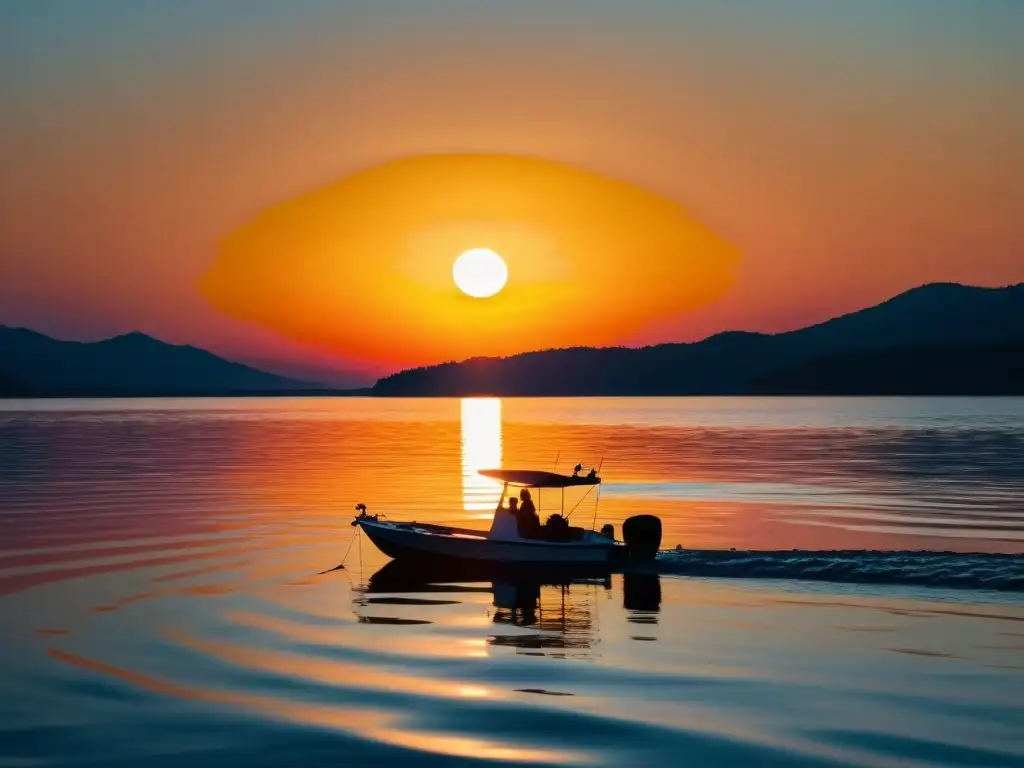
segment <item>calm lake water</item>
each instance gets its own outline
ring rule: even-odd
[[[302,399],[0,401],[0,765],[376,765],[380,764],[791,765],[1024,765],[1024,398],[424,400]],[[475,471],[496,466],[570,469],[577,462],[603,465],[600,493],[566,495],[574,523],[590,527],[648,511],[663,518],[665,550],[654,574],[560,585],[449,583],[397,573],[366,539],[352,543],[354,504],[395,517],[486,527],[500,489]],[[540,497],[542,517],[560,504],[553,491]]]

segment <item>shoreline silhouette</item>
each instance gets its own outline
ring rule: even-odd
[[[137,332],[95,342],[60,341],[26,329],[0,327],[0,397],[246,397],[289,396],[460,397],[484,395],[507,397],[813,395],[1024,395],[1024,284],[992,289],[937,282],[904,292],[880,304],[801,329],[773,334],[729,330],[694,343],[667,343],[644,347],[578,347],[527,352],[505,358],[479,357],[404,370],[383,377],[371,386],[346,388],[301,381],[224,359],[197,347],[168,344]]]

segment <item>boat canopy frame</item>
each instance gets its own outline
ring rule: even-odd
[[[498,502],[498,508],[502,507],[509,486],[539,489],[560,489],[559,514],[568,519],[575,510],[597,485],[598,493],[595,503],[592,529],[596,526],[597,506],[599,504],[601,479],[598,473],[598,467],[593,467],[586,475],[580,474],[583,468],[581,464],[577,464],[571,476],[543,470],[505,469],[478,469],[478,474],[502,482],[503,486]],[[584,487],[588,490],[567,514],[565,510],[565,490],[572,487]],[[540,498],[538,493],[537,505],[539,514],[540,508]]]

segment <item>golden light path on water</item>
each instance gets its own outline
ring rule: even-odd
[[[483,513],[479,517],[488,517],[500,498],[502,485],[497,481],[477,473],[482,469],[502,467],[502,429],[501,400],[497,398],[463,398],[461,402],[461,446],[463,507],[465,511]]]

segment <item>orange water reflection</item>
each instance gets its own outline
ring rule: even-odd
[[[1024,551],[1024,515],[1017,504],[1024,481],[1017,416],[995,414],[984,429],[945,414],[957,404],[932,403],[936,416],[874,422],[893,404],[799,400],[603,399],[548,400],[475,398],[418,400],[285,398],[262,400],[63,401],[5,417],[0,436],[0,543],[0,594],[107,573],[160,568],[154,579],[178,579],[197,572],[230,573],[223,563],[250,563],[254,577],[269,578],[279,568],[315,573],[331,565],[316,545],[327,542],[340,560],[356,502],[394,518],[485,527],[501,489],[476,471],[487,465],[548,467],[557,453],[563,466],[605,458],[600,506],[594,519],[591,496],[572,517],[584,526],[620,523],[632,514],[651,513],[663,518],[663,547],[762,549],[919,549],[1012,552]],[[840,416],[855,406],[866,413],[862,421]],[[542,512],[549,510],[548,496],[539,493]]]
[[[333,686],[350,691],[368,691],[379,690],[448,698],[485,695],[490,698],[504,698],[508,693],[496,688],[475,688],[459,681],[445,680],[386,670],[362,664],[306,655],[296,652],[264,650],[232,643],[204,640],[178,632],[170,632],[169,636],[184,646],[243,668],[278,674],[290,679],[303,679]],[[466,694],[471,687],[475,693]]]
[[[365,706],[347,707],[320,705],[250,694],[181,685],[154,675],[144,674],[51,647],[47,654],[56,661],[94,673],[98,673],[154,693],[225,705],[242,706],[275,717],[295,722],[354,733],[363,738],[380,741],[394,746],[463,758],[484,758],[522,762],[538,762],[572,764],[592,761],[592,757],[580,752],[534,748],[502,743],[492,739],[425,732],[403,727],[400,714],[372,709]],[[481,687],[463,685],[438,693],[476,699],[491,695],[490,691]],[[432,693],[433,686],[426,682],[422,692]],[[281,670],[281,664],[273,664],[269,667]]]

